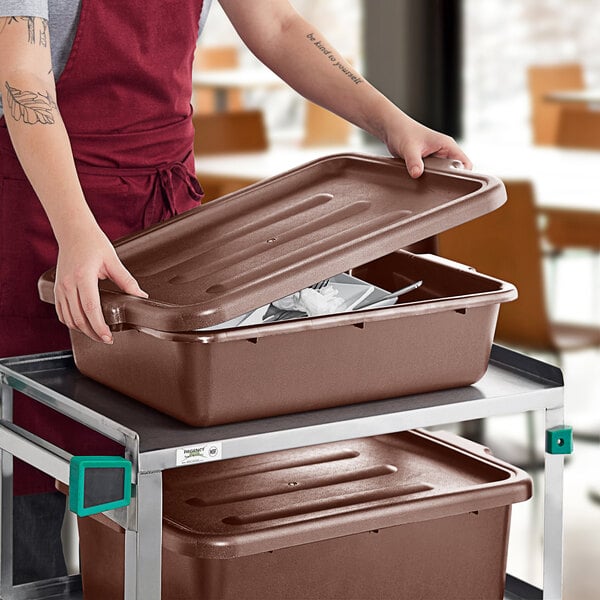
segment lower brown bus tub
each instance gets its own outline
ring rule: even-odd
[[[503,599],[511,504],[530,498],[532,483],[527,474],[491,456],[483,447],[453,435],[416,430],[190,466],[164,472],[162,600],[499,600]],[[117,600],[123,598],[124,531],[102,515],[79,519],[82,576],[85,600]]]

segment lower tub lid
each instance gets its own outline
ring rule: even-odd
[[[531,479],[526,473],[491,456],[483,447],[453,435],[417,430],[247,457],[172,470],[164,472],[164,545],[180,554],[208,558],[232,558],[384,528],[508,505],[528,499],[532,492]]]

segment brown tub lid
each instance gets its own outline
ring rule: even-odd
[[[322,158],[209,203],[167,222],[126,238],[115,244],[120,257],[150,297],[146,300],[123,294],[110,281],[100,281],[100,288],[105,317],[110,325],[126,325],[173,332],[199,329],[226,321],[317,282],[492,211],[505,201],[506,193],[499,179],[452,167],[452,162],[439,159],[426,159],[425,173],[417,180],[411,179],[401,159],[343,153]],[[40,297],[53,303],[54,272],[50,271],[39,280]]]
[[[363,438],[164,471],[164,545],[179,554],[209,558],[232,558],[409,523],[419,522],[503,506],[528,499],[532,494],[531,480],[526,473],[491,456],[480,446],[456,436],[418,430],[369,438]]]

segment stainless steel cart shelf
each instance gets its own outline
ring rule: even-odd
[[[160,596],[160,569],[162,534],[162,470],[177,467],[178,450],[210,443],[219,449],[214,459],[219,460],[340,440],[535,410],[545,410],[546,429],[563,426],[563,378],[558,368],[495,345],[485,377],[472,386],[342,407],[206,428],[192,428],[90,380],[77,371],[70,351],[0,360],[0,375],[2,387],[2,418],[0,422],[0,447],[2,451],[2,492],[1,597],[6,600],[14,598],[42,598],[39,585],[12,586],[10,551],[12,532],[12,455],[21,458],[68,484],[68,454],[12,424],[12,393],[15,389],[122,444],[125,448],[125,455],[133,464],[132,481],[134,488],[130,507],[104,513],[126,528],[125,600],[158,600]],[[559,600],[562,588],[562,533],[563,455],[545,453],[544,530],[544,599]],[[531,586],[508,576],[506,598],[525,598],[536,592]],[[72,591],[50,597],[78,598],[77,583],[72,577],[67,583]],[[56,582],[53,593],[58,594],[61,582]]]

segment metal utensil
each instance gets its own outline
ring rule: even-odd
[[[385,295],[365,304],[361,304],[353,310],[361,310],[368,307],[379,303],[385,300],[396,298],[400,296],[408,293],[418,288],[423,284],[423,280],[420,280],[389,294]]]
[[[314,284],[310,286],[309,287],[316,290],[319,290],[325,287],[329,284],[330,279],[326,279],[322,281]]]

